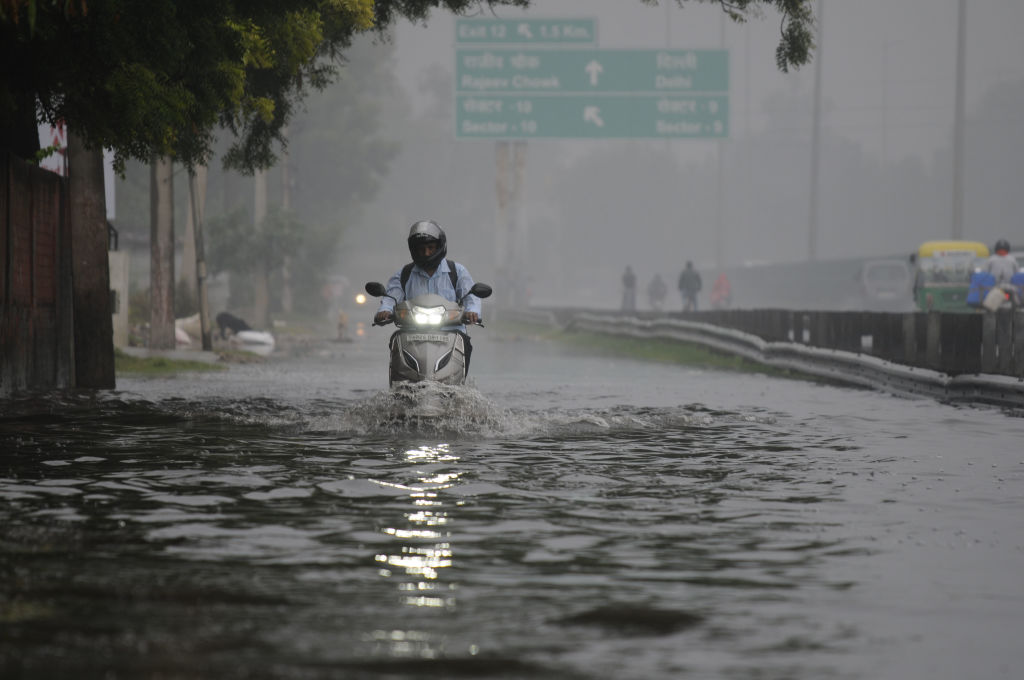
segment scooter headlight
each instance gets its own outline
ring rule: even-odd
[[[416,324],[420,326],[440,326],[444,320],[446,315],[444,306],[430,307],[431,308],[414,306],[412,310],[413,319]]]

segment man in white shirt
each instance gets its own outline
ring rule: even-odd
[[[1019,265],[1015,258],[1009,255],[1010,247],[1008,241],[1004,239],[999,239],[994,246],[994,254],[989,257],[985,262],[984,269],[995,277],[995,285],[1009,284],[1012,276],[1018,271]]]
[[[391,277],[386,286],[386,296],[382,297],[374,319],[378,325],[392,320],[396,304],[423,294],[431,293],[439,295],[453,302],[461,300],[464,311],[463,318],[466,323],[474,324],[480,321],[481,301],[477,296],[468,294],[474,282],[467,268],[457,262],[447,259],[446,234],[434,220],[423,220],[412,224],[407,241],[413,262],[406,265]],[[463,336],[467,372],[472,352],[472,345],[464,324],[451,327]]]

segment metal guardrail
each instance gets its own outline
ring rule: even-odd
[[[907,365],[861,352],[812,346],[790,340],[766,340],[755,334],[700,321],[669,317],[641,317],[612,312],[587,311],[573,312],[542,310],[530,310],[506,314],[522,321],[615,336],[667,340],[697,344],[719,352],[740,356],[760,364],[795,371],[831,381],[884,391],[898,395],[924,397],[948,402],[983,403],[1007,407],[1024,407],[1024,379],[1012,376],[978,373],[962,373],[954,375],[923,367]]]

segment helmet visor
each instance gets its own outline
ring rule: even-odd
[[[437,223],[431,220],[425,220],[413,224],[407,240],[410,254],[414,262],[421,267],[431,268],[437,267],[447,254],[445,235]]]
[[[431,220],[415,222],[410,229],[409,236],[410,241],[413,239],[431,239],[439,241],[443,238],[443,232],[437,223]]]

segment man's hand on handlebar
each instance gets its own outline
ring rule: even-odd
[[[385,324],[391,322],[393,319],[393,312],[384,310],[384,311],[378,311],[374,317],[374,323],[379,324]]]
[[[463,316],[464,322],[468,324],[475,324],[479,323],[480,319],[479,314],[475,312],[465,312]]]

